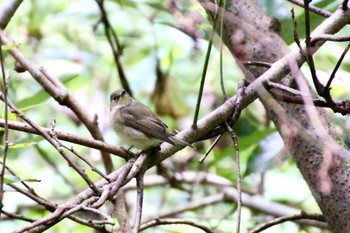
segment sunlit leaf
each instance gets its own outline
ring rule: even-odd
[[[2,45],[2,49],[5,51],[8,51],[14,48],[16,48],[20,46],[20,44],[18,43],[14,43],[10,44]]]
[[[17,120],[18,118],[16,114],[11,112],[12,111],[8,111],[7,114],[8,118],[6,119],[11,120]],[[0,118],[5,119],[5,115],[4,111],[1,111],[0,114]],[[3,110],[3,108],[0,109]]]
[[[11,184],[25,182],[41,182],[41,180],[35,179],[25,179],[21,180],[19,177],[11,175],[5,175],[4,178],[4,183],[7,184]]]
[[[9,143],[8,148],[13,149],[17,149],[30,147],[37,144],[37,142],[32,142],[28,143]],[[0,148],[2,148],[5,146],[1,145],[0,144]]]
[[[127,0],[110,0],[111,2],[115,2],[119,4],[121,6],[126,7],[135,8],[137,7],[137,3],[133,2],[135,1]]]
[[[167,12],[170,11],[164,6],[165,5],[158,2],[146,2],[146,6],[147,5],[155,9],[156,10]]]

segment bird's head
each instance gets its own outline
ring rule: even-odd
[[[110,110],[111,110],[116,107],[118,108],[123,107],[130,104],[133,100],[131,96],[123,89],[120,89],[113,92],[110,97]]]

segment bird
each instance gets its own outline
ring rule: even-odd
[[[110,96],[110,117],[113,128],[119,137],[121,142],[129,146],[129,150],[134,147],[143,151],[148,150],[157,146],[163,141],[175,146],[188,146],[193,147],[193,146],[171,133],[165,123],[145,105],[132,97],[124,89],[120,89],[113,92]]]

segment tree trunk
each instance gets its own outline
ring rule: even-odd
[[[350,171],[348,167],[350,155],[338,142],[327,117],[324,109],[317,108],[312,105],[302,105],[277,102],[261,85],[257,92],[268,113],[269,118],[274,122],[296,162],[299,169],[312,192],[331,230],[335,233],[350,232],[350,223],[348,219],[350,215]],[[210,17],[214,18],[215,12],[219,13],[219,19],[223,17],[224,29],[221,33],[223,41],[237,61],[248,80],[252,81],[263,74],[267,77],[273,77],[274,81],[278,80],[286,86],[296,88],[303,92],[312,92],[298,68],[304,60],[297,50],[289,54],[294,60],[284,57],[289,53],[289,49],[280,36],[279,23],[274,19],[267,17],[259,6],[253,1],[231,0],[227,2],[226,10],[219,8],[212,2],[204,0],[199,0]],[[324,33],[334,34],[349,22],[349,13],[339,9],[314,31],[313,35]],[[268,68],[244,65],[243,61],[255,61],[273,63],[284,58],[284,70],[292,71],[284,76],[269,75],[277,65],[272,66],[268,72]],[[218,33],[221,27],[217,27]],[[317,46],[314,51],[318,50]]]

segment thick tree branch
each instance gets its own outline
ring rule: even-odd
[[[24,0],[6,0],[8,1],[4,1],[2,6],[1,7],[2,10],[0,12],[0,28],[5,29],[10,20],[20,5],[23,1]]]

